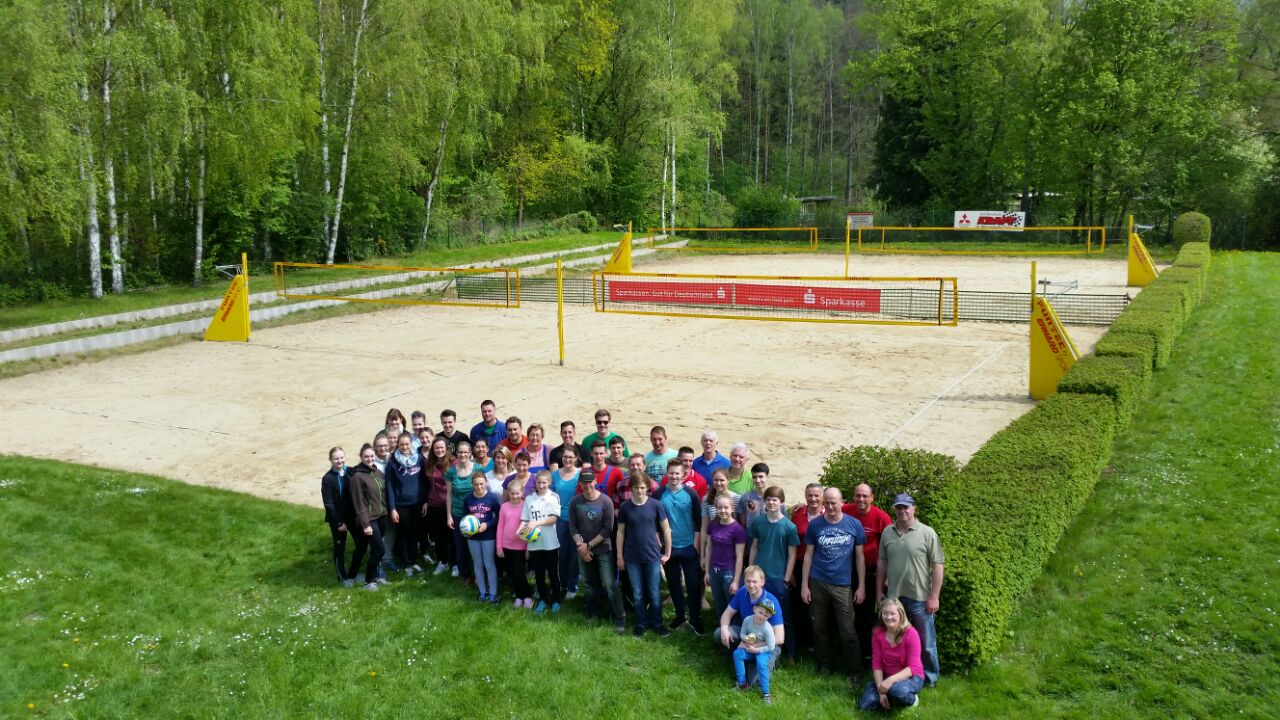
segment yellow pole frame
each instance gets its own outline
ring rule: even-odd
[[[557,314],[558,334],[559,356],[559,365],[563,368],[565,355],[564,332],[564,307],[563,284],[563,273],[562,258],[557,258],[556,276],[557,282]]]
[[[990,232],[1026,232],[1082,230],[1086,231],[1086,247],[1085,251],[1075,250],[949,250],[906,249],[892,250],[886,248],[886,232],[891,231],[908,231],[948,232],[982,230],[982,228],[961,228],[941,226],[934,227],[926,226],[917,227],[909,226],[871,226],[864,228],[859,226],[856,236],[856,247],[858,252],[897,254],[936,255],[971,255],[975,256],[990,255],[1048,256],[1071,255],[1097,255],[1105,253],[1106,245],[1106,228],[1102,226],[1048,226],[1026,227],[1018,231],[1004,230],[990,230]],[[865,247],[862,239],[864,230],[878,230],[880,234],[879,248]],[[1097,251],[1093,249],[1092,236],[1093,230],[1099,231],[1100,241]],[[846,256],[849,252],[848,239],[846,245]],[[853,234],[847,230],[847,237]]]

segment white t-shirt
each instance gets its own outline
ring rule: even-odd
[[[557,518],[562,517],[560,500],[557,494],[548,490],[544,496],[540,496],[536,492],[526,497],[521,514],[521,520],[530,523],[553,516]],[[528,545],[529,551],[550,550],[555,550],[559,548],[559,544],[555,524],[540,526],[541,536],[537,541]]]

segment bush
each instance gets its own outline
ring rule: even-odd
[[[827,457],[819,480],[823,485],[840,488],[846,499],[852,498],[853,488],[861,482],[871,486],[877,505],[891,515],[894,495],[904,492],[910,493],[917,504],[919,516],[923,519],[929,516],[932,508],[932,498],[938,489],[953,482],[960,469],[955,457],[925,450],[864,446],[838,448]]]
[[[1172,228],[1173,243],[1176,248],[1180,248],[1187,243],[1202,243],[1209,244],[1211,239],[1211,222],[1208,216],[1198,212],[1188,212],[1180,215],[1175,219]]]
[[[1189,242],[1181,247],[1174,263],[1174,267],[1185,267],[1206,268],[1210,265],[1211,259],[1210,247],[1207,243]]]
[[[1155,353],[1153,359],[1153,368],[1158,369],[1164,367],[1170,358],[1173,343],[1181,326],[1181,317],[1176,311],[1161,309],[1144,309],[1131,306],[1124,311],[1112,325],[1113,331],[1142,334],[1151,337],[1155,346]]]
[[[777,187],[762,187],[758,188],[747,188],[741,191],[736,199],[737,210],[734,221],[738,227],[783,227],[796,225],[800,211],[800,205],[797,199],[785,195]]]
[[[1151,335],[1142,333],[1126,332],[1122,330],[1117,330],[1113,327],[1096,344],[1094,352],[1097,357],[1119,357],[1134,358],[1138,360],[1149,370],[1153,369],[1156,352],[1156,341]]]
[[[583,233],[588,233],[596,231],[600,225],[597,219],[590,211],[581,210],[576,212],[553,219],[550,223],[552,227],[562,231],[576,230]]]
[[[1134,357],[1090,355],[1077,362],[1059,383],[1058,392],[1101,395],[1111,398],[1116,410],[1118,426],[1123,427],[1128,425],[1138,401],[1145,396],[1150,382],[1151,369],[1142,358]]]
[[[1153,289],[1176,288],[1182,291],[1187,300],[1189,311],[1199,304],[1203,295],[1203,276],[1199,269],[1188,267],[1172,267],[1163,271],[1157,279],[1147,290]]]
[[[1189,315],[1191,308],[1191,300],[1190,291],[1182,284],[1173,283],[1159,284],[1159,279],[1136,296],[1129,303],[1128,309],[1143,310],[1160,310],[1175,313],[1179,318],[1178,330]]]
[[[992,437],[951,483],[937,494],[934,502],[941,515],[934,525],[944,545],[947,577],[942,595],[939,647],[943,662],[952,668],[990,659],[1003,643],[1008,620],[1054,550],[1058,540],[1083,507],[1109,458],[1116,425],[1115,409],[1109,399],[1098,395],[1058,393]]]

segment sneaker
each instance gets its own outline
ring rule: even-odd
[[[412,567],[406,567],[404,570],[405,577],[413,577],[415,573]]]
[[[533,606],[533,602],[532,598],[523,598],[522,604],[525,609],[531,609]]]
[[[399,566],[393,562],[383,562],[382,565],[383,569],[388,572],[399,572],[400,570]]]
[[[481,593],[478,597],[478,602],[485,603],[489,602],[488,601],[488,596],[485,594]]]
[[[912,703],[908,706],[906,707],[914,707],[918,706],[919,702],[919,695],[917,694],[914,698]]]
[[[701,636],[705,635],[705,628],[700,624],[695,625],[693,624],[688,624],[691,630],[695,636]]]
[[[421,574],[424,572],[422,567],[416,563],[412,566],[412,570],[416,573]]]
[[[352,588],[354,585],[354,581],[351,579],[343,579],[340,584],[345,588]]]
[[[564,599],[566,601],[573,600],[577,595],[576,591],[570,591],[565,594]]]
[[[670,636],[670,631],[665,627],[660,626],[655,629],[655,633],[660,637],[664,638]]]
[[[686,620],[682,618],[677,618],[670,623],[668,627],[672,630],[677,630],[686,624]]]
[[[620,636],[624,635],[625,631],[625,626],[620,624],[614,626],[614,630],[615,634]]]
[[[379,588],[379,584],[375,581],[363,585],[362,589],[368,591],[377,591]]]
[[[489,600],[490,604],[497,605],[499,602],[499,598],[495,595],[491,595]]]
[[[547,608],[546,602],[540,601],[534,609],[535,614],[541,614],[545,612]]]
[[[460,572],[458,567],[457,566],[453,566],[451,572],[451,576],[454,577],[458,577],[460,576]]]
[[[376,584],[385,585],[389,584],[389,580],[384,576],[379,577],[375,580]]]
[[[513,604],[513,608],[523,608],[523,603],[520,598],[515,598]]]
[[[750,686],[744,681],[739,681],[735,683],[734,688],[737,691],[746,691]]]
[[[551,610],[552,614],[557,614],[559,611],[561,606],[560,603],[552,603]]]
[[[772,697],[770,693],[764,693],[762,697],[764,705],[772,705]]]
[[[642,626],[638,626],[633,629],[632,637],[638,639],[643,636],[645,631]]]
[[[436,565],[432,575],[438,575],[448,570],[449,566],[445,563],[440,563]]]

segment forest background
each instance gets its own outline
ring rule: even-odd
[[[0,14],[0,306],[209,278],[214,265],[239,259],[339,262],[462,242],[491,242],[626,223],[677,226],[818,224],[805,209],[824,208],[828,222],[842,222],[844,210],[874,210],[879,224],[949,223],[955,209],[1022,209],[1031,225],[1123,225],[1130,212],[1164,238],[1175,215],[1193,209],[1213,217],[1215,246],[1262,248],[1280,247],[1280,0],[627,0],[9,0]]]

